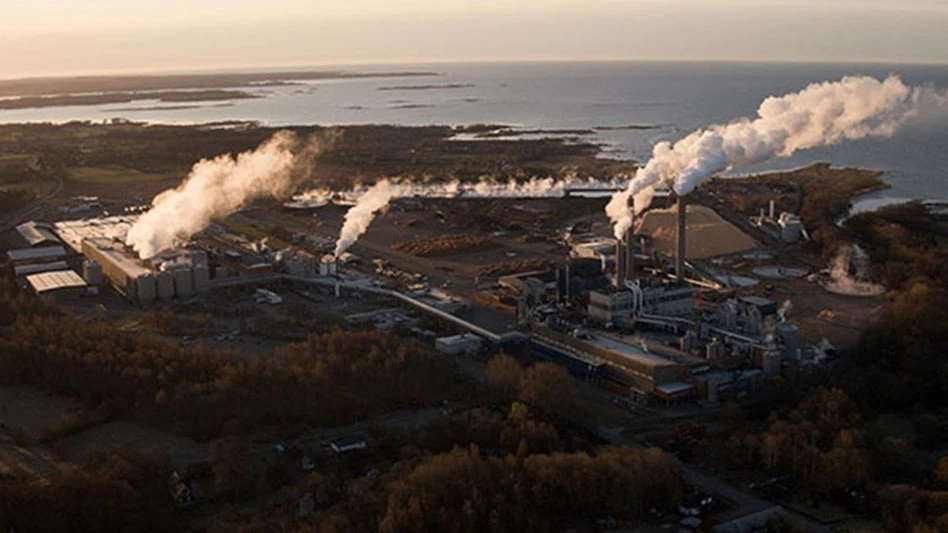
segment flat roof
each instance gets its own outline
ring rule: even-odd
[[[673,366],[678,364],[671,360],[656,354],[649,353],[639,347],[617,340],[605,337],[597,336],[593,336],[588,342],[602,348],[614,353],[620,356],[650,367]]]
[[[59,258],[67,256],[68,254],[64,247],[60,245],[51,246],[36,248],[29,248],[9,250],[7,253],[8,258],[13,262],[43,259]]]
[[[113,241],[105,238],[91,238],[84,241],[97,249],[115,264],[128,276],[132,278],[136,278],[142,275],[152,273],[151,269],[143,265],[139,260]]]
[[[751,295],[740,298],[745,302],[757,306],[775,305],[776,301],[762,297],[758,296]]]
[[[656,386],[655,390],[667,395],[677,394],[694,388],[693,385],[680,381],[671,382],[662,384]]]
[[[14,267],[14,274],[17,276],[23,276],[31,274],[68,269],[68,264],[64,261],[54,261],[56,262],[18,265]]]
[[[34,274],[27,276],[26,280],[37,294],[68,288],[79,288],[87,286],[86,282],[74,271],[70,270],[63,270]]]
[[[450,345],[459,344],[474,341],[481,342],[482,339],[478,336],[471,333],[465,333],[460,335],[441,337],[435,341]]]
[[[15,229],[20,236],[32,246],[35,246],[44,242],[59,243],[59,239],[47,228],[40,225],[34,221],[30,221],[16,226]]]

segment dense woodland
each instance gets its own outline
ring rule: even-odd
[[[41,305],[14,285],[9,268],[3,268],[2,303],[4,328],[0,341],[0,381],[7,384],[25,384],[79,399],[88,406],[120,417],[183,432],[197,438],[215,438],[223,432],[244,433],[270,429],[289,431],[301,427],[343,425],[381,413],[435,404],[441,400],[462,397],[471,392],[447,360],[423,345],[386,334],[338,332],[311,336],[306,342],[284,345],[273,358],[251,357],[236,351],[199,347],[185,348],[160,338],[128,332],[119,332],[106,323],[74,324],[60,316],[54,308]]]

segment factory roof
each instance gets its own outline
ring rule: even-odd
[[[647,352],[641,348],[615,339],[599,336],[593,336],[587,341],[593,344],[639,364],[653,368],[665,366],[675,366],[677,363],[659,355]]]
[[[63,240],[67,244],[77,252],[81,252],[81,244],[84,239],[99,238],[124,241],[128,231],[138,219],[137,213],[129,215],[119,215],[108,217],[102,217],[79,220],[72,220],[56,222],[54,226],[56,232]]]
[[[28,248],[11,250],[6,253],[11,262],[14,262],[47,259],[51,259],[64,257],[68,254],[63,246],[58,245],[36,248]]]
[[[757,306],[762,306],[775,304],[776,302],[773,300],[758,296],[750,295],[742,298],[742,301],[749,304]]]
[[[91,238],[84,241],[99,250],[105,257],[109,259],[115,264],[129,277],[134,278],[144,274],[151,273],[151,270],[145,266],[135,257],[129,252],[114,242],[106,238]]]
[[[26,241],[30,246],[34,246],[45,243],[59,243],[60,241],[52,232],[49,228],[40,225],[34,221],[31,221],[18,225],[15,229],[22,239]]]
[[[86,283],[77,273],[71,270],[65,270],[63,271],[57,271],[40,273],[27,276],[26,280],[37,294],[68,288],[85,287]]]
[[[68,264],[64,261],[54,261],[56,262],[18,265],[14,267],[14,274],[17,276],[24,276],[37,273],[69,269],[68,268]]]
[[[694,388],[693,385],[680,381],[672,382],[656,385],[655,390],[667,395],[674,395]]]
[[[447,345],[455,345],[464,344],[472,342],[480,342],[483,340],[476,335],[469,333],[465,333],[459,335],[442,337],[438,338],[437,342]]]

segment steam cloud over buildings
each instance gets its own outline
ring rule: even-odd
[[[639,212],[649,206],[655,186],[661,183],[671,186],[678,195],[686,195],[715,174],[732,168],[761,163],[777,157],[788,157],[798,150],[833,144],[845,140],[891,136],[908,120],[918,115],[924,105],[945,106],[946,96],[929,89],[908,87],[895,75],[881,81],[867,76],[852,76],[833,82],[814,83],[800,92],[766,98],[758,108],[758,117],[752,120],[746,118],[697,130],[676,142],[661,142],[654,147],[652,158],[640,168],[624,190],[614,195],[605,210],[614,224],[615,235],[619,238],[633,225],[633,214],[628,207],[629,199],[633,199],[635,212]]]
[[[270,196],[277,197],[290,193],[299,182],[307,176],[312,163],[321,150],[324,139],[313,137],[303,140],[287,130],[275,134],[255,149],[235,156],[222,155],[210,160],[202,160],[195,164],[187,178],[177,188],[164,191],[153,199],[151,209],[140,217],[136,224],[129,230],[126,241],[143,259],[147,259],[188,239],[208,226],[212,219],[232,214],[254,199]]]
[[[573,176],[560,179],[551,177],[535,178],[521,182],[512,179],[506,182],[484,179],[474,183],[464,183],[454,180],[444,183],[420,183],[407,180],[402,181],[382,180],[366,190],[354,190],[343,195],[355,200],[355,204],[346,214],[335,251],[337,257],[351,247],[368,228],[377,213],[385,208],[393,199],[405,197],[444,198],[536,198],[562,196],[572,189],[599,189],[612,190],[619,186],[619,181],[605,181],[592,178],[585,179]],[[333,193],[327,190],[316,189],[301,194],[296,197],[317,203],[328,202]]]

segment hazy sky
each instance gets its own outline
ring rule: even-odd
[[[948,62],[948,0],[349,0],[0,0],[0,78],[40,74],[392,62],[438,61],[596,59],[692,59]]]

